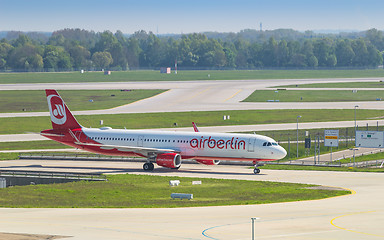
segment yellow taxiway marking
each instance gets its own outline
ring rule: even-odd
[[[213,87],[208,87],[210,88],[207,88],[196,93],[190,97],[182,100],[182,101],[179,102],[184,102],[192,99],[204,93],[212,88]]]
[[[375,211],[367,211],[365,212],[359,212],[347,214],[343,215],[333,218],[330,222],[333,226],[342,230],[343,230],[355,233],[366,235],[380,237],[384,237],[384,235],[375,234],[363,232],[350,229],[339,226],[334,223],[334,221],[340,218],[354,215],[370,213],[377,212]]]
[[[238,91],[230,97],[224,100],[223,102],[225,102],[231,99],[236,96],[236,95],[242,91],[242,89],[241,89]]]

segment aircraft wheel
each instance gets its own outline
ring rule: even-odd
[[[153,163],[145,163],[143,166],[144,171],[151,171],[155,168],[154,167]]]
[[[260,173],[260,169],[256,168],[254,170],[254,174],[259,174]]]
[[[149,163],[150,167],[150,171],[153,171],[154,169],[154,164],[153,163]]]

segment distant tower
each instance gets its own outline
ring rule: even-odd
[[[260,32],[262,32],[262,22],[260,22]]]

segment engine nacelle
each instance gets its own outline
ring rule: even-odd
[[[174,153],[166,153],[162,154],[158,154],[156,159],[156,163],[160,166],[166,167],[169,168],[179,168],[181,165],[181,158],[180,154]]]
[[[218,165],[220,162],[220,160],[195,160],[198,162],[205,165]]]

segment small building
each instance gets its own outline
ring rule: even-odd
[[[164,73],[169,74],[171,73],[171,68],[169,67],[165,68],[167,67],[164,67],[160,68],[160,73]]]

